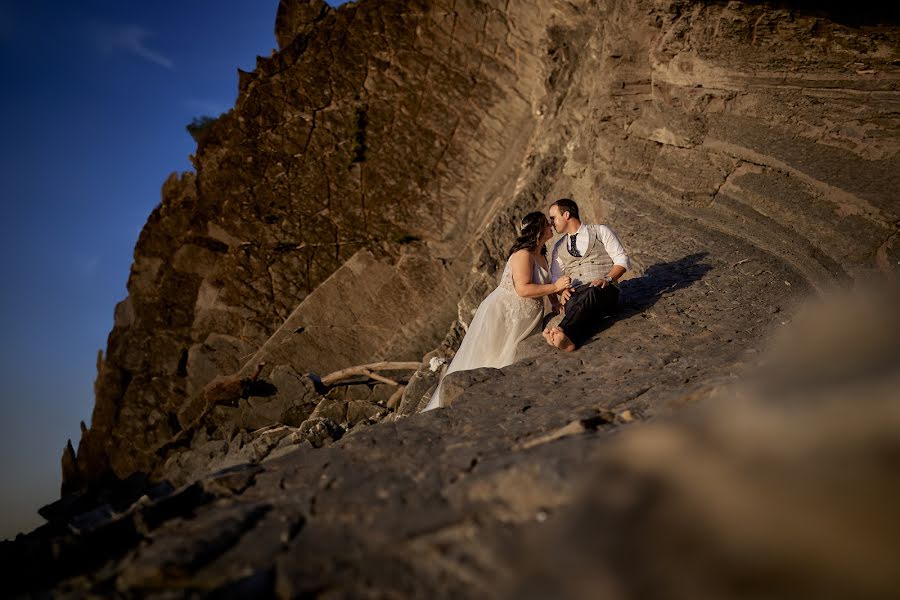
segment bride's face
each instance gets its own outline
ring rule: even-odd
[[[546,221],[542,229],[540,237],[540,243],[543,243],[550,239],[553,235],[553,230],[550,221]]]

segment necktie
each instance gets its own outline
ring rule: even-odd
[[[576,245],[576,241],[577,233],[569,236],[569,246],[568,250],[570,254],[575,257],[580,257],[581,255],[578,250]]]

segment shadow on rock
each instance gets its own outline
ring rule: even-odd
[[[713,267],[709,264],[701,261],[709,255],[706,251],[689,255],[677,260],[653,265],[646,270],[641,276],[623,281],[619,286],[620,292],[619,309],[617,313],[604,320],[602,324],[592,335],[599,333],[618,321],[632,317],[650,308],[665,295],[687,287],[702,279]],[[544,322],[544,326],[557,323],[560,319],[552,320],[555,315],[549,315]]]
[[[703,278],[714,267],[701,261],[709,255],[705,252],[688,255],[675,261],[660,263],[651,266],[639,277],[623,281],[620,285],[621,294],[620,305],[620,311],[616,318],[630,317],[652,306],[664,295],[688,287]]]

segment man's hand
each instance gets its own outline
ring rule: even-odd
[[[561,293],[560,298],[560,302],[561,306],[564,306],[568,299],[571,297],[573,288],[565,288]]]
[[[557,314],[564,314],[564,309],[560,303],[557,299],[551,296],[550,305],[551,303],[551,312]]]
[[[609,278],[612,276],[607,276],[605,277],[596,279],[590,282],[590,287],[600,287],[601,289],[607,286],[612,284],[614,282]]]

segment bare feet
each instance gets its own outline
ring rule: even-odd
[[[561,350],[568,352],[576,350],[575,344],[568,338],[560,327],[555,327],[545,330],[544,336],[548,343]]]
[[[542,335],[548,344],[555,347],[555,345],[551,337],[551,329],[548,327],[543,330]]]

